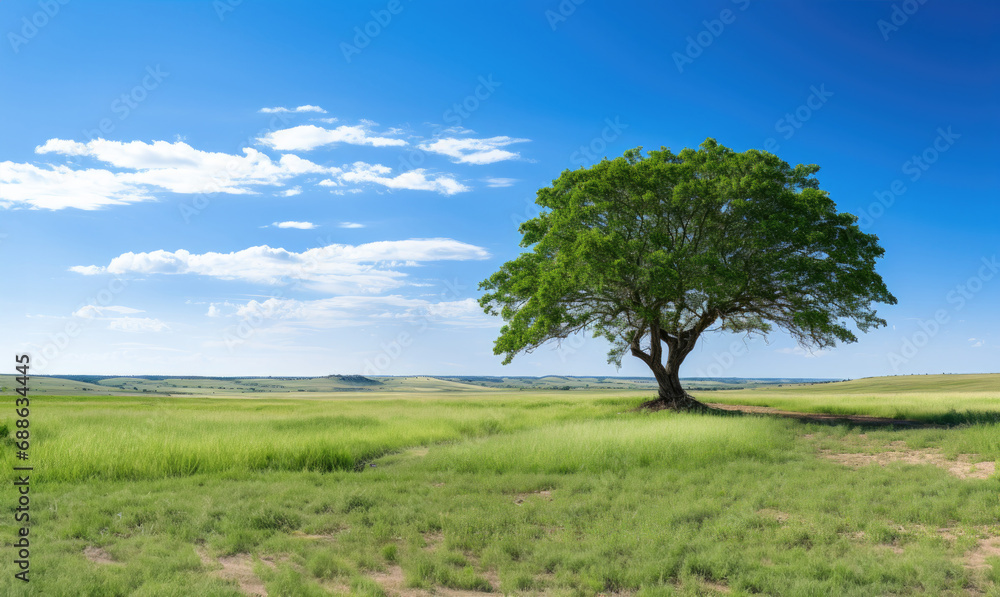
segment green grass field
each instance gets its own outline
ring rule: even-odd
[[[789,410],[895,416],[946,423],[946,429],[859,428],[762,416],[632,412],[649,392],[575,391],[541,392],[440,388],[230,397],[97,396],[36,398],[32,401],[31,584],[16,581],[10,551],[5,554],[0,594],[60,596],[421,595],[751,595],[1000,595],[1000,476],[985,468],[999,458],[1000,376],[921,376],[698,395],[705,401],[767,405]],[[7,514],[0,525],[7,551],[15,538],[13,485],[3,492]],[[18,463],[8,442],[0,458],[8,471]],[[0,419],[10,428],[12,407]]]
[[[803,387],[799,386],[753,389],[709,394],[704,396],[705,400],[718,403],[766,406],[801,412],[837,414],[856,414],[948,424],[982,421],[1000,422],[1000,374],[981,374],[977,375],[926,375],[872,378]]]

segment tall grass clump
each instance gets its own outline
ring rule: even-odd
[[[783,430],[790,422],[762,418],[659,413],[651,416],[562,423],[490,438],[482,438],[434,452],[426,458],[424,465],[433,470],[445,470],[463,473],[591,473],[649,467],[666,467],[682,470],[697,469],[727,461],[743,458],[772,462],[783,459],[792,442],[791,436]]]

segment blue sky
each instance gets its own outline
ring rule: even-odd
[[[1000,354],[1000,204],[998,200],[998,40],[1000,6],[989,2],[767,2],[748,0],[691,3],[487,2],[466,6],[405,0],[370,2],[103,2],[6,0],[0,4],[0,231],[3,352],[35,354],[38,373],[261,375],[391,374],[648,375],[643,363],[627,360],[619,372],[606,363],[605,341],[583,337],[525,354],[504,368],[491,349],[500,325],[477,308],[477,283],[519,253],[517,224],[535,215],[534,194],[564,171],[619,156],[628,148],[694,147],[710,136],[734,150],[767,149],[790,163],[820,164],[819,181],[843,211],[855,213],[887,250],[878,268],[900,304],[878,309],[890,325],[830,351],[807,353],[781,332],[765,340],[720,334],[706,337],[684,365],[681,376],[852,377],[890,374],[997,371]]]

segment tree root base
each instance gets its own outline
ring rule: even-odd
[[[649,411],[654,412],[664,410],[668,410],[682,412],[707,412],[712,409],[686,393],[682,395],[666,398],[661,396],[641,404],[635,411]]]

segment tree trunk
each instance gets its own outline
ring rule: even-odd
[[[649,353],[644,352],[639,343],[644,330],[640,329],[632,338],[631,347],[632,354],[647,364],[652,371],[658,383],[658,395],[656,399],[643,403],[638,409],[687,411],[696,410],[701,411],[708,410],[708,407],[695,399],[682,388],[679,378],[679,368],[684,359],[693,348],[698,335],[711,321],[704,319],[695,330],[676,337],[671,336],[656,325],[649,328],[651,341]],[[661,342],[666,342],[668,346],[666,363],[661,362],[662,352]]]
[[[698,411],[708,410],[707,406],[697,400],[683,389],[679,379],[679,369],[680,361],[673,354],[669,354],[666,366],[657,363],[651,367],[658,384],[658,395],[656,399],[643,403],[640,408],[653,410]]]

